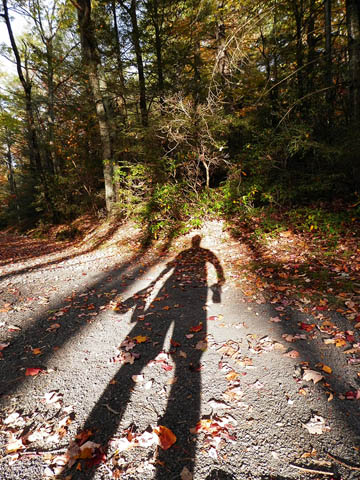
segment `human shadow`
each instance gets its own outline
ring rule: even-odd
[[[221,288],[225,281],[223,269],[217,257],[210,250],[200,247],[201,237],[197,235],[192,238],[191,248],[183,251],[173,260],[169,262],[159,276],[145,288],[138,292],[118,306],[119,313],[125,313],[132,310],[131,320],[135,325],[128,335],[127,340],[142,341],[130,352],[140,355],[132,364],[124,363],[109,383],[82,428],[82,432],[90,430],[96,432],[96,440],[106,445],[118,429],[130,400],[134,385],[132,377],[141,373],[145,367],[161,353],[167,345],[169,330],[173,327],[168,355],[168,366],[175,366],[172,384],[168,395],[166,409],[157,417],[157,424],[167,427],[175,434],[177,440],[173,447],[165,450],[159,449],[156,461],[156,473],[154,477],[158,479],[167,478],[170,473],[179,476],[185,462],[186,467],[193,473],[196,450],[195,436],[190,433],[190,428],[195,426],[200,418],[201,394],[201,366],[202,349],[196,347],[199,341],[205,339],[207,330],[205,305],[209,288],[213,289],[213,302],[220,302]],[[211,287],[207,285],[207,266],[210,262],[215,267],[218,282]],[[155,368],[159,368],[157,380],[161,380],[162,370],[160,365],[155,363]],[[163,284],[157,292],[156,285],[163,280]],[[109,411],[104,410],[104,405],[110,407]],[[89,471],[90,478],[95,472]],[[146,336],[148,341],[142,342]]]

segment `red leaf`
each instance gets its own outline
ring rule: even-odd
[[[310,324],[302,322],[300,322],[299,325],[300,329],[304,330],[308,332],[312,331],[315,327],[315,324]]]
[[[33,368],[29,367],[31,368],[26,368],[25,375],[28,376],[35,376],[41,372],[44,372],[44,369],[40,368]]]
[[[179,347],[181,345],[180,343],[175,341],[172,339],[170,341],[171,345],[175,347]]]
[[[190,332],[198,332],[202,330],[203,326],[202,322],[198,325],[194,326],[190,328]]]
[[[174,367],[168,364],[163,363],[162,365],[161,363],[161,367],[166,371],[171,371],[173,368]]]

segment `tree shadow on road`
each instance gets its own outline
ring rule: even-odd
[[[167,266],[152,283],[119,305],[119,313],[125,313],[132,310],[131,321],[135,323],[127,339],[142,339],[132,352],[141,355],[132,365],[127,364],[123,365],[106,388],[83,426],[82,431],[97,431],[96,440],[106,445],[115,434],[129,405],[134,384],[131,376],[140,374],[151,361],[167,348],[169,332],[172,328],[168,365],[175,364],[173,379],[165,410],[159,416],[157,423],[170,429],[177,437],[177,444],[167,450],[159,449],[156,463],[157,469],[154,479],[167,478],[170,472],[179,476],[184,464],[192,473],[194,466],[196,447],[194,436],[188,431],[200,420],[201,364],[202,350],[195,348],[197,343],[206,336],[206,311],[204,307],[208,296],[207,263],[212,264],[216,270],[218,282],[213,288],[215,302],[219,302],[221,286],[224,282],[224,273],[218,258],[209,250],[200,247],[201,236],[194,236],[191,248],[183,251],[173,260]],[[104,411],[104,403],[110,407],[111,411]],[[165,280],[160,289],[156,290],[157,284]],[[95,473],[90,471],[88,479]],[[119,413],[114,415],[111,410]],[[142,341],[146,336],[147,342]],[[191,339],[185,336],[192,335]]]

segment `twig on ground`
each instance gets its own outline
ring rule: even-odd
[[[62,453],[67,451],[67,447],[63,447],[58,449],[46,451],[33,451],[13,452],[19,455],[20,457],[29,456],[40,456],[48,454],[51,454]],[[8,454],[1,458],[0,461],[1,462],[5,461],[6,459],[11,458],[13,454]]]
[[[108,410],[112,413],[116,415],[120,415],[122,413],[113,409],[106,403],[107,404],[103,404],[103,406],[107,408],[107,410]]]
[[[334,475],[334,473],[332,472],[313,469],[302,467],[294,464],[290,464],[290,466],[303,472],[308,473],[318,474],[332,476],[330,475]]]
[[[346,463],[334,457],[334,456],[327,452],[327,455],[333,460],[343,466],[349,469],[356,471],[360,471],[360,467],[353,466]]]

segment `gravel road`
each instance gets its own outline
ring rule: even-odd
[[[179,479],[183,480],[248,479],[331,479],[354,480],[360,478],[359,359],[354,325],[337,313],[323,312],[313,315],[295,308],[285,300],[270,304],[261,295],[255,298],[244,295],[237,282],[236,263],[247,251],[226,234],[221,223],[216,222],[197,232],[177,239],[165,252],[159,248],[145,250],[140,247],[137,229],[119,230],[113,240],[97,248],[69,247],[32,258],[1,259],[0,268],[0,339],[1,445],[0,478],[15,480],[63,478],[70,479]],[[16,239],[1,233],[2,251]],[[348,332],[347,342],[339,342],[343,337],[337,332]]]

